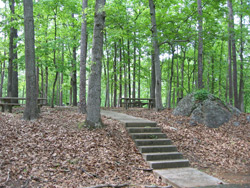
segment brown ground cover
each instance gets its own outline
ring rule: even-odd
[[[92,185],[107,184],[122,184],[127,183],[131,185],[130,187],[140,187],[143,185],[163,185],[160,180],[155,178],[152,171],[147,171],[141,170],[149,168],[138,152],[133,142],[126,132],[125,128],[118,122],[105,118],[102,119],[106,126],[102,129],[90,130],[84,126],[85,116],[78,113],[76,108],[57,108],[53,109],[43,106],[41,116],[37,121],[30,122],[21,120],[23,108],[16,108],[12,114],[8,113],[0,113],[0,187],[48,187],[52,188],[57,187],[84,187]]]
[[[115,109],[121,112],[151,120],[156,121],[169,138],[171,138],[178,147],[179,151],[183,152],[184,156],[190,160],[191,166],[199,169],[219,178],[220,178],[229,183],[250,183],[250,124],[246,119],[250,114],[242,113],[239,117],[235,117],[229,122],[218,128],[214,129],[208,128],[203,125],[199,124],[196,126],[192,126],[189,124],[190,118],[178,116],[173,116],[171,110],[165,110],[160,112],[156,112],[152,110],[131,108],[127,110],[121,109]],[[235,126],[233,122],[240,122],[240,126]]]

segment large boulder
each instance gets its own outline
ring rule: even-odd
[[[233,115],[239,115],[241,112],[237,109],[231,106],[232,105],[227,105],[218,98],[213,95],[203,91],[199,91],[190,94],[185,97],[179,102],[177,106],[173,112],[174,115],[190,116],[192,120],[205,125],[212,128],[216,128],[229,121],[232,116],[233,118]]]

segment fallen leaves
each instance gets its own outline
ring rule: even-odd
[[[191,166],[201,169],[208,169],[211,171],[223,173],[231,173],[237,175],[237,173],[243,174],[247,174],[249,178],[250,170],[250,124],[247,120],[247,114],[242,114],[238,117],[234,117],[231,121],[217,129],[212,129],[200,124],[196,126],[189,126],[190,118],[186,117],[172,115],[172,110],[165,110],[160,112],[156,112],[152,110],[144,109],[136,109],[132,108],[126,111],[120,108],[119,110],[125,113],[135,116],[156,121],[169,138],[173,140],[179,151],[183,152],[185,157],[191,162]],[[234,126],[233,122],[240,122],[240,126]],[[232,177],[229,181],[235,183]]]
[[[77,113],[77,109],[73,108],[56,108],[54,109],[42,107],[41,117],[36,121],[30,122],[21,120],[22,114],[0,113],[0,187],[77,187],[83,187],[92,185],[107,184],[113,184],[118,185],[126,183],[140,187],[139,185],[150,185],[154,184],[163,185],[160,180],[156,179],[151,171],[137,170],[140,169],[148,169],[149,167],[138,152],[135,145],[127,133],[125,128],[118,122],[103,117],[103,122],[107,126],[101,129],[92,130],[79,126],[85,121],[85,116]]]

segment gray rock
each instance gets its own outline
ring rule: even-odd
[[[195,120],[190,120],[189,125],[192,126],[197,126],[198,125]]]
[[[237,127],[240,126],[240,122],[233,122],[233,125]]]
[[[195,126],[193,122],[197,122],[205,125],[211,128],[216,128],[229,121],[233,115],[238,115],[241,113],[238,109],[233,107],[234,106],[229,106],[225,104],[218,98],[210,94],[208,94],[204,100],[200,101],[195,99],[194,94],[195,93],[192,93],[183,98],[178,104],[173,113],[175,115],[190,116],[192,120],[188,123],[192,126]]]
[[[248,123],[249,122],[250,124],[250,116],[247,116],[246,118]]]

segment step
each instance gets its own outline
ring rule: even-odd
[[[166,134],[162,133],[130,133],[130,135],[132,138],[133,139],[154,139],[167,138]]]
[[[144,153],[142,154],[143,158],[147,161],[165,160],[178,159],[183,159],[183,157],[182,153],[178,152],[160,152],[158,153]]]
[[[153,127],[147,128],[142,127],[138,128],[127,128],[128,132],[131,133],[160,133],[161,131],[162,130],[158,127]]]
[[[147,161],[149,164],[151,168],[156,169],[174,168],[189,167],[189,161],[186,159],[178,159],[174,160],[167,160],[151,161]]]
[[[146,127],[144,128],[149,127],[156,127],[157,123],[156,125],[156,122],[126,122],[125,125],[127,127]]]
[[[158,146],[138,146],[140,152],[143,153],[152,153],[167,152],[173,152],[177,151],[177,150],[176,146],[172,145],[160,145]]]
[[[157,145],[171,145],[171,143],[172,143],[170,139],[136,139],[134,140],[137,146],[142,146]]]

